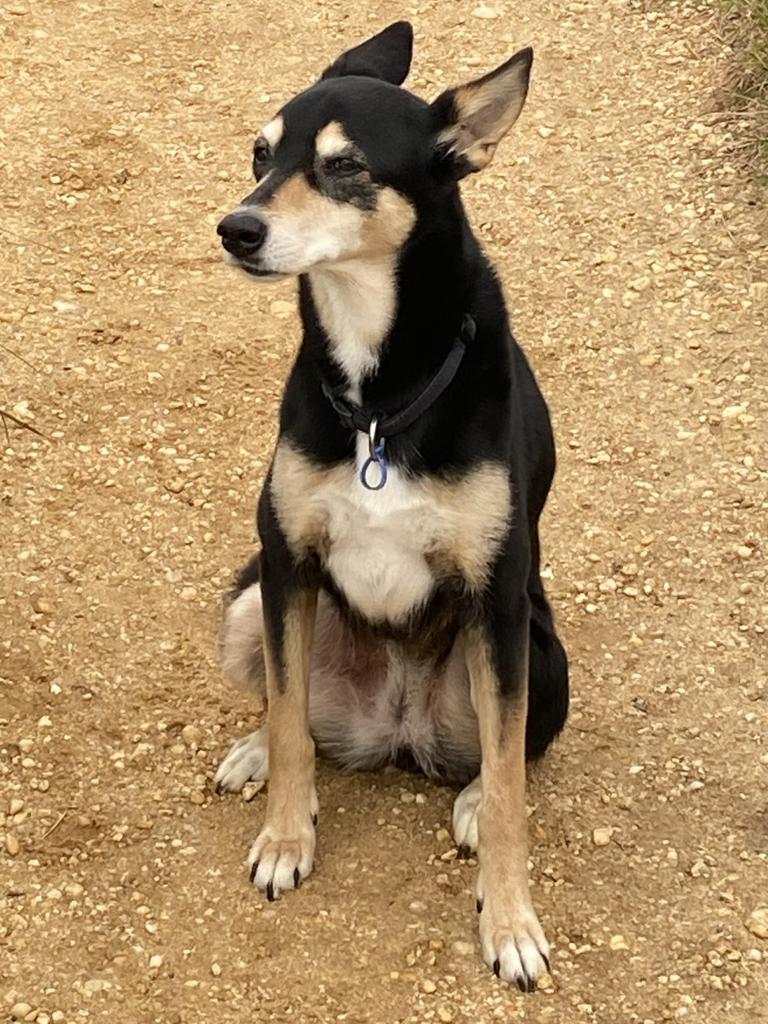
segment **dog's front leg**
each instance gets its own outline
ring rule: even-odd
[[[310,656],[317,604],[317,590],[302,584],[290,560],[283,551],[271,558],[266,545],[262,555],[262,593],[265,628],[264,642],[268,708],[267,715],[270,771],[266,816],[264,825],[249,854],[250,878],[272,901],[285,889],[297,888],[312,868],[318,807],[314,778],[315,766],[314,744],[309,731],[308,702]]]
[[[527,706],[529,618],[528,599],[511,600],[503,612],[489,616],[489,620],[467,631],[466,646],[472,696],[479,723],[482,756],[481,773],[482,797],[478,817],[478,902],[481,944],[485,961],[503,981],[515,982],[522,991],[533,991],[537,980],[549,967],[549,947],[533,907],[529,891],[527,865],[527,827],[525,801],[525,729]]]

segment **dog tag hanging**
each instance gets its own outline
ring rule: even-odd
[[[360,479],[365,489],[377,491],[383,488],[387,481],[387,464],[384,456],[385,442],[384,438],[377,442],[378,419],[374,416],[371,420],[368,433],[369,447],[369,456],[361,468]],[[368,476],[373,464],[377,467],[379,474],[379,481],[374,484],[369,482]]]

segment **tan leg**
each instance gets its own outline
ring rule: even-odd
[[[314,781],[315,751],[309,729],[308,700],[310,656],[316,611],[317,593],[303,590],[292,594],[284,614],[278,642],[267,629],[265,636],[265,656],[267,681],[269,782],[266,817],[263,827],[249,854],[250,876],[253,883],[265,892],[270,901],[287,889],[296,888],[311,871],[315,845],[315,827],[318,805]]]
[[[478,817],[479,850],[478,902],[482,951],[486,963],[505,981],[515,982],[522,991],[533,991],[537,979],[549,968],[549,947],[534,910],[529,893],[527,865],[527,827],[525,803],[525,728],[527,705],[527,641],[528,627],[526,622],[511,679],[502,688],[484,632],[475,629],[467,635],[467,658],[474,706],[478,717],[482,752],[481,778],[482,796]]]

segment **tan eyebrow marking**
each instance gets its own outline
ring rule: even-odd
[[[284,128],[284,123],[282,115],[278,115],[264,126],[262,130],[262,135],[273,149],[277,146],[283,136]]]
[[[322,157],[327,157],[335,155],[345,149],[350,144],[350,140],[339,122],[333,121],[323,127],[318,133],[315,141],[317,154]]]

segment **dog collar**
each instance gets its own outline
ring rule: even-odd
[[[420,394],[404,408],[392,414],[373,411],[347,399],[325,381],[321,381],[322,390],[345,428],[367,434],[369,445],[369,457],[361,468],[360,477],[362,483],[368,490],[380,490],[387,483],[387,463],[384,452],[387,439],[407,429],[437,400],[454,379],[465,353],[467,343],[471,343],[476,333],[476,323],[468,313],[463,320],[459,336],[455,338],[446,358]],[[368,474],[374,463],[379,471],[379,480],[374,485],[368,481]]]

